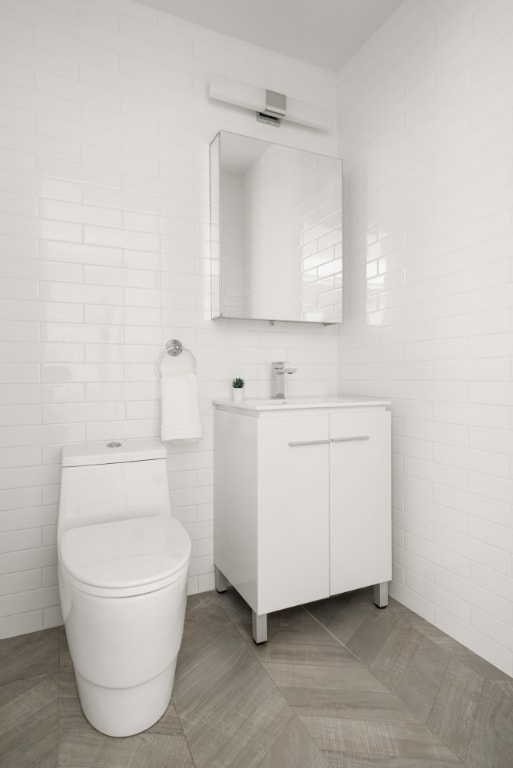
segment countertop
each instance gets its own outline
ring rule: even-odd
[[[227,399],[219,399],[213,400],[213,405],[224,410],[251,412],[270,411],[284,411],[309,409],[346,408],[379,406],[386,407],[392,405],[390,400],[374,397],[368,397],[356,395],[342,395],[327,397],[294,397],[283,399],[268,399],[252,398],[244,399],[240,404]]]

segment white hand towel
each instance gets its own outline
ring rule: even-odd
[[[203,436],[199,412],[196,375],[191,373],[183,376],[162,376],[161,381],[161,441],[200,439]]]

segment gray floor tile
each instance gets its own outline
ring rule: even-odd
[[[513,679],[496,681],[488,681],[484,683],[481,696],[478,702],[475,719],[466,755],[466,763],[469,768],[510,768],[513,764]]]
[[[404,675],[423,640],[423,636],[412,626],[407,614],[395,614],[387,609],[370,614],[347,644],[349,648],[361,662],[367,666],[383,683],[392,690],[396,690],[400,684]]]
[[[483,678],[479,675],[461,664],[454,656],[448,666],[427,723],[430,729],[452,749],[457,754],[464,760],[467,754],[468,746],[477,711],[477,707],[483,685]]]
[[[346,752],[359,755],[365,758],[380,757],[385,758],[389,757],[451,762],[455,765],[461,764],[458,758],[423,725],[415,723],[391,722],[364,720],[337,719],[320,717],[302,717],[301,719],[307,729],[322,750],[326,752]]]
[[[454,651],[453,656],[465,667],[481,676],[485,680],[511,682],[512,678],[462,645],[458,644],[458,648]]]
[[[355,658],[342,643],[330,645],[319,645],[303,643],[292,643],[268,642],[260,645],[254,645],[253,649],[261,663],[269,662],[303,664],[317,664],[324,665],[331,664],[335,666],[344,661],[351,661]]]
[[[57,674],[31,678],[25,678],[3,685],[0,690],[0,765],[4,768],[57,768],[58,734],[58,685]]]
[[[437,760],[430,758],[426,760],[408,757],[375,755],[377,756],[366,756],[345,752],[340,752],[336,753],[327,753],[329,768],[462,768],[462,764],[453,761]]]
[[[422,637],[422,641],[411,658],[396,690],[398,695],[409,707],[421,722],[427,722],[443,681],[451,658],[449,654],[426,637]]]
[[[292,712],[271,681],[248,644],[216,602],[204,603],[194,602],[188,612],[184,632],[184,637],[175,679],[174,702],[195,762],[198,767],[258,765],[272,744],[285,729],[293,718]]]
[[[229,707],[223,710],[211,710],[206,717],[199,720],[192,726],[184,719],[184,730],[196,767],[202,768],[257,768],[274,743],[284,732],[294,719],[292,712],[281,695],[272,686],[266,688],[264,696],[262,689],[258,690],[255,696],[251,696],[243,709]]]
[[[329,768],[327,757],[319,749],[299,721],[295,718],[275,742],[263,760],[257,768]]]
[[[257,766],[271,746],[294,718],[292,711],[239,633],[232,627],[231,632],[227,632],[204,644],[204,648],[187,668],[183,664],[177,671],[174,700],[194,760],[198,768]]]
[[[272,662],[263,664],[278,687],[282,688],[296,687],[318,689],[325,691],[335,690],[348,692],[353,691],[386,691],[385,687],[377,678],[354,659],[343,659],[336,665],[276,663]]]
[[[365,589],[360,591],[338,595],[328,599],[311,603],[306,606],[307,610],[338,638],[343,642],[348,642],[369,614],[378,609],[373,605],[370,592]]]
[[[281,691],[298,716],[323,717],[332,718],[381,720],[385,721],[418,722],[416,717],[396,695],[388,691],[365,691],[353,690],[349,687],[344,690],[334,689],[326,690],[321,688],[281,687]]]
[[[301,606],[284,611],[279,611],[268,616],[268,638],[272,643],[310,644],[322,646],[330,646],[339,644],[336,638],[318,621]]]
[[[7,639],[1,640],[2,656],[2,662],[0,666],[0,685],[15,680],[27,677],[35,677],[41,675],[51,675],[58,672],[59,656],[59,640],[60,632],[59,628],[40,631]]]
[[[373,602],[373,588],[367,588],[334,596],[328,599],[309,604],[304,607],[340,640],[347,644],[370,615],[379,617],[380,613],[413,615],[407,608],[391,598],[386,609],[378,609]]]
[[[182,646],[178,661],[173,699],[163,717],[145,733],[117,740],[96,732],[85,719],[80,706],[63,628],[0,641],[0,765],[4,768],[235,768],[495,768],[511,768],[513,749],[513,680],[395,601],[382,611],[373,606],[371,590],[367,589],[269,615],[269,642],[257,647],[251,639],[251,611],[232,588],[223,594],[212,592],[189,597]]]

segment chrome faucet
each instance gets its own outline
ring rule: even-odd
[[[285,399],[285,374],[291,374],[295,373],[297,369],[286,365],[284,361],[272,363],[271,383],[271,399]]]

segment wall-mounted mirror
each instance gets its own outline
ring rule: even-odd
[[[221,130],[210,145],[212,317],[297,321],[331,324],[342,321],[342,160],[227,132]]]

